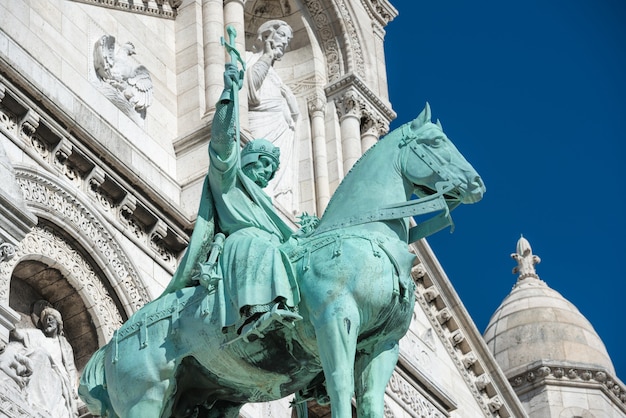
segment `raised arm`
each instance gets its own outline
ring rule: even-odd
[[[235,148],[236,127],[235,126],[235,106],[233,98],[234,90],[233,86],[241,84],[242,75],[235,64],[227,63],[224,74],[224,90],[216,106],[216,111],[213,120],[211,135],[211,140],[209,145],[222,160],[227,159],[231,154]]]

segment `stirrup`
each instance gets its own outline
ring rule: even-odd
[[[264,338],[264,332],[272,322],[276,321],[289,328],[294,328],[294,322],[302,319],[302,316],[286,309],[280,309],[278,303],[274,305],[270,311],[264,313],[256,320],[244,325],[239,336],[230,341],[225,343],[224,346],[235,342],[242,339],[246,342],[250,342],[248,337],[254,335],[258,338]]]

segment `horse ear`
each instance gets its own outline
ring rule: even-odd
[[[437,119],[436,124],[440,129],[441,130],[443,131],[443,128],[441,123],[439,119]]]
[[[431,112],[430,107],[428,102],[427,101],[425,107],[423,110],[418,116],[417,118],[412,121],[411,125],[411,129],[415,130],[419,128],[425,124],[431,121]]]

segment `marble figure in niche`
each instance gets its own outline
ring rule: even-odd
[[[293,92],[283,81],[274,68],[274,63],[282,58],[293,36],[293,30],[286,22],[279,20],[272,20],[262,24],[258,29],[253,51],[247,51],[246,56],[247,69],[246,79],[248,91],[248,107],[249,127],[253,138],[267,139],[281,150],[280,166],[274,178],[269,184],[266,192],[274,201],[293,214],[297,203],[297,183],[295,131],[299,113],[297,102]]]

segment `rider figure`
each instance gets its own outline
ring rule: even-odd
[[[241,151],[235,140],[235,107],[232,98],[233,86],[241,84],[241,76],[236,65],[228,63],[224,75],[225,88],[216,107],[209,147],[210,164],[208,178],[215,206],[217,222],[220,230],[227,236],[219,263],[224,277],[225,296],[227,305],[224,326],[236,324],[245,340],[250,333],[259,334],[271,321],[290,322],[302,318],[295,312],[299,300],[299,293],[291,265],[285,254],[279,250],[278,246],[289,239],[293,231],[277,214],[270,199],[263,190],[274,175],[279,165],[280,150],[264,138],[250,141]]]

